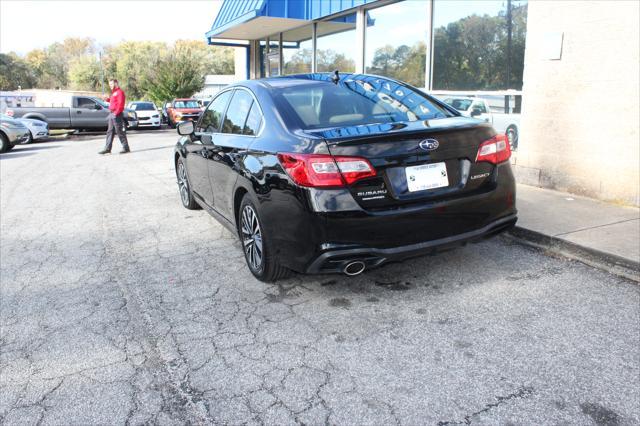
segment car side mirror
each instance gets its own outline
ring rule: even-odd
[[[184,136],[188,136],[193,134],[195,129],[194,130],[194,125],[193,121],[184,121],[177,124],[177,131],[179,135]]]
[[[103,109],[101,105],[97,104],[95,104],[94,107],[95,110],[101,110]]]
[[[478,116],[482,114],[481,110],[478,108],[473,108],[470,115],[473,117]]]

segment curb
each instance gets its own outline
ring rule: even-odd
[[[640,283],[640,262],[636,262],[619,256],[576,244],[559,238],[547,235],[518,226],[515,226],[505,234],[526,244],[552,253],[567,258],[579,261],[588,265],[625,278]]]

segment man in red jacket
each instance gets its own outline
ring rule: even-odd
[[[112,144],[114,137],[114,133],[117,133],[122,147],[120,154],[130,153],[130,151],[125,130],[125,124],[123,116],[123,112],[125,103],[125,94],[121,88],[120,88],[116,79],[110,79],[109,84],[111,91],[111,96],[105,100],[109,102],[109,108],[110,112],[108,120],[108,128],[106,136],[106,143],[104,149],[98,153],[101,154],[106,154],[111,152]]]

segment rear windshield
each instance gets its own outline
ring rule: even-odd
[[[448,98],[444,100],[444,102],[459,111],[466,111],[470,106],[472,102],[472,100],[464,99]]]
[[[361,77],[344,80],[337,85],[332,83],[305,84],[281,88],[281,95],[292,108],[306,129],[328,128],[382,123],[414,121],[454,116],[451,112],[440,106],[424,94],[389,80],[377,77]]]
[[[138,111],[144,111],[155,110],[154,104],[150,103],[136,103],[132,104],[131,109]]]
[[[188,100],[190,101],[175,101],[174,106],[174,108],[198,108],[200,107],[196,100],[192,100],[194,101]]]

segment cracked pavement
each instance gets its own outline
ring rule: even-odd
[[[130,133],[131,155],[98,157],[103,138],[94,136],[18,147],[0,157],[0,424],[36,424],[334,424],[338,425],[569,424],[627,425],[640,424],[640,286],[574,261],[559,259],[502,238],[373,270],[357,277],[296,275],[273,286],[256,281],[247,269],[237,239],[203,211],[186,211],[180,204],[171,158],[175,132]]]

